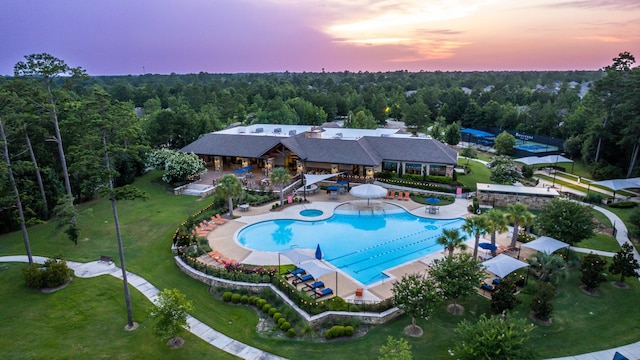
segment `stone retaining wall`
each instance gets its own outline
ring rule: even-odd
[[[305,311],[300,308],[293,302],[288,297],[272,284],[262,283],[249,283],[217,278],[194,269],[187,265],[180,257],[176,256],[174,258],[179,269],[192,278],[213,287],[218,287],[218,286],[235,289],[246,289],[252,292],[256,293],[265,288],[269,288],[283,300],[286,304],[292,308],[304,319],[312,325],[319,325],[330,319],[343,318],[357,318],[364,324],[383,324],[401,315],[401,311],[396,308],[389,309],[381,313],[363,312],[350,312],[330,311],[315,315],[310,315]]]

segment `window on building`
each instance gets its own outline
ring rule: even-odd
[[[408,174],[414,174],[421,175],[422,173],[422,165],[420,164],[416,164],[409,163],[405,164],[405,173]]]
[[[446,166],[438,165],[430,165],[429,170],[429,175],[438,176],[446,176]]]

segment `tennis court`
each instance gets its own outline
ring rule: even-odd
[[[553,145],[544,144],[530,141],[517,140],[516,146],[513,148],[526,151],[533,153],[538,153],[558,151],[558,147]]]

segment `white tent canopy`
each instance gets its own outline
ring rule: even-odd
[[[387,193],[387,189],[378,185],[370,184],[359,185],[354,187],[350,190],[350,194],[356,197],[369,199],[374,198],[379,198],[384,197]]]
[[[294,265],[298,265],[303,262],[313,260],[315,259],[315,257],[311,255],[309,255],[305,253],[300,249],[296,248],[280,253],[290,259],[291,261]]]
[[[500,254],[495,257],[489,260],[483,262],[482,265],[490,272],[501,278],[503,278],[512,272],[523,267],[530,266],[524,262],[503,254]]]
[[[304,174],[305,179],[305,182],[306,186],[334,177],[338,175],[342,174],[342,172],[338,173],[332,174],[319,175]]]
[[[527,243],[521,245],[522,247],[526,247],[537,251],[545,253],[550,254],[562,248],[566,248],[570,246],[569,244],[563,242],[550,237],[542,236],[537,239]]]
[[[515,159],[514,161],[526,164],[526,165],[549,164],[554,164],[560,162],[573,162],[572,160],[565,157],[561,155],[549,155],[542,157],[532,156],[520,158]]]
[[[597,185],[605,187],[615,191],[623,189],[632,188],[640,188],[640,177],[636,178],[622,179],[614,179],[592,182],[591,185]]]
[[[303,269],[308,273],[312,275],[315,280],[322,276],[326,274],[335,272],[335,270],[331,269],[323,264],[320,260],[312,260],[310,261],[306,261],[298,266]]]

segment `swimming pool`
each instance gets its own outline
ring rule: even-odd
[[[319,244],[326,260],[366,286],[389,277],[383,271],[441,250],[442,246],[437,244],[437,238],[441,235],[444,228],[460,228],[465,221],[461,218],[440,220],[417,217],[403,210],[376,212],[337,211],[328,219],[316,221],[288,220],[283,219],[260,222],[246,227],[239,232],[237,238],[239,244],[254,250],[281,252],[297,247],[315,250]]]
[[[307,217],[317,217],[323,215],[323,211],[318,209],[305,209],[301,211],[298,213],[302,216]]]

